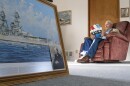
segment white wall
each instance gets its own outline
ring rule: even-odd
[[[120,0],[120,8],[128,8],[128,6],[130,10],[130,0]],[[130,61],[130,45],[129,43],[128,54],[127,52],[127,57],[126,61]],[[125,17],[127,18],[120,18],[120,21],[130,21],[130,17]],[[129,13],[130,13],[130,12],[129,11]]]
[[[71,51],[73,52],[73,56],[75,59],[78,58],[78,53],[75,52],[77,52],[77,49],[79,53],[80,44],[84,41],[84,37],[87,36],[88,32],[87,33],[88,29],[88,8],[87,10],[88,6],[88,0],[54,0],[53,4],[57,5],[58,12],[59,11],[71,10],[72,12],[72,24],[70,25],[65,25],[63,26],[62,24],[61,28],[63,39],[64,44],[66,52],[67,51]]]

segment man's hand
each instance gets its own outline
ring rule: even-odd
[[[95,37],[95,35],[91,35],[91,38],[94,39]]]

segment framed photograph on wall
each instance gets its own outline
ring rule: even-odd
[[[71,10],[68,10],[64,11],[58,12],[60,25],[62,25],[71,24],[72,22],[72,18],[71,20],[72,14]]]
[[[45,0],[1,0],[0,3],[0,81],[4,81],[8,83],[12,83],[10,81],[13,83],[19,83],[15,81],[24,79],[31,80],[28,78],[35,80],[36,77],[42,77],[46,78],[52,76],[63,74],[68,74],[68,70],[64,52],[64,49],[60,27],[58,19],[58,15],[56,6],[50,3]]]
[[[121,8],[121,15],[122,19],[124,17],[129,17],[129,8]]]

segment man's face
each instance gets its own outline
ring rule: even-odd
[[[109,29],[107,28],[112,28],[112,24],[108,22],[106,22],[105,25],[106,28]]]

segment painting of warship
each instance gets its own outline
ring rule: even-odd
[[[41,38],[33,36],[29,33],[22,30],[22,26],[20,26],[20,17],[18,12],[15,12],[14,15],[14,20],[15,21],[11,22],[10,27],[7,23],[5,12],[2,10],[0,13],[0,52],[1,50],[0,55],[0,61],[1,63],[8,62],[24,62],[28,61],[26,62],[39,61],[49,61],[51,60],[50,55],[49,47],[47,41],[47,39],[43,38]],[[45,56],[43,59],[42,56]]]
[[[43,38],[35,37],[33,36],[29,33],[22,30],[22,26],[20,26],[20,20],[19,22],[20,18],[19,13],[17,12],[15,12],[14,16],[14,20],[15,21],[11,22],[10,27],[9,26],[7,23],[6,16],[3,10],[0,12],[0,38],[1,40],[5,40],[19,42],[31,43],[38,44],[47,45],[47,39]]]
[[[3,0],[5,1],[0,1],[1,5],[0,14],[0,63],[11,63],[30,62],[43,62],[48,61],[53,62],[56,49],[58,49],[60,54],[63,56],[61,47],[57,29],[56,23],[57,22],[52,19],[55,19],[54,15],[52,15],[52,14],[48,16],[48,12],[44,14],[44,17],[41,12],[37,12],[32,9],[38,9],[33,7],[34,2],[38,2],[37,3],[39,2],[35,0],[13,0]],[[31,14],[29,16],[27,12],[25,17],[25,11],[28,12],[31,8],[31,13],[33,10],[33,14]],[[11,11],[8,9],[10,9],[14,6],[16,6],[17,9]],[[41,26],[41,24],[40,22],[44,23],[46,23]],[[26,10],[22,11],[20,10],[24,8]],[[43,21],[40,17],[39,19],[39,16],[41,17],[45,20]],[[7,4],[11,3],[11,6]],[[51,10],[49,11],[53,13],[53,11]],[[17,5],[18,2],[20,5]],[[38,19],[35,22],[34,20]],[[23,7],[21,5],[24,4]],[[44,6],[45,8],[47,7],[45,6]],[[34,16],[32,17],[31,15],[32,15]],[[63,57],[62,57],[62,61],[63,59]],[[38,16],[36,15],[40,15]],[[32,19],[33,21],[31,21]],[[40,24],[38,24],[39,22]]]

